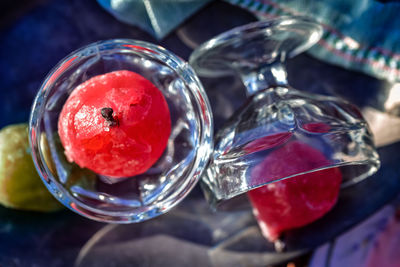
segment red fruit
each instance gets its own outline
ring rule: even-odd
[[[253,211],[258,221],[264,236],[271,241],[277,240],[283,231],[303,226],[316,220],[328,212],[336,203],[338,196],[342,179],[342,175],[339,168],[330,168],[275,182],[253,190],[248,193],[251,202],[253,206]],[[319,151],[306,144],[297,141],[293,141],[272,152],[266,157],[264,161],[253,169],[252,173],[253,184],[257,184],[329,165],[329,160]]]
[[[140,75],[133,72],[122,70],[96,76],[79,85],[71,94],[64,105],[59,117],[58,130],[68,160],[88,169],[92,170],[99,174],[111,177],[127,177],[143,173],[151,167],[158,159],[165,149],[171,130],[170,114],[166,100],[160,90],[149,81]]]

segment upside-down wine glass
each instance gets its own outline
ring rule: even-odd
[[[321,211],[309,215],[315,219],[330,209],[336,200],[337,195],[326,199],[326,194],[338,194],[340,188],[356,183],[376,172],[381,164],[373,142],[373,137],[366,122],[357,108],[352,104],[340,98],[307,93],[296,90],[288,84],[284,63],[286,59],[294,56],[308,49],[318,41],[322,32],[320,25],[304,17],[283,17],[276,19],[257,22],[238,27],[221,34],[198,47],[191,56],[189,62],[200,76],[215,77],[230,74],[239,75],[246,89],[247,101],[228,121],[216,135],[214,139],[215,147],[208,167],[202,180],[202,184],[207,200],[214,209],[238,207],[243,203],[242,198],[248,192],[257,217],[260,216],[254,189],[270,187],[275,197],[264,198],[264,205],[275,205],[278,211],[270,213],[277,216],[284,211],[285,207],[279,207],[279,198],[286,202],[307,201],[311,199],[302,200],[303,190],[316,201],[327,202]],[[272,237],[263,227],[262,219],[258,218],[263,234]],[[279,189],[277,181],[285,180],[287,187]],[[297,179],[297,184],[290,188],[288,184],[291,179]],[[305,209],[300,208],[296,216],[301,217]],[[225,94],[230,94],[227,87]],[[289,212],[296,213],[292,208]],[[306,176],[307,181],[301,181]]]

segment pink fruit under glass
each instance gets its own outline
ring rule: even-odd
[[[192,53],[189,62],[200,76],[215,77],[234,74],[240,76],[245,87],[248,98],[246,104],[241,107],[215,136],[215,147],[208,167],[202,181],[202,187],[211,206],[216,209],[238,207],[247,193],[253,206],[253,210],[264,235],[273,242],[286,230],[303,226],[321,217],[335,205],[341,187],[351,185],[375,173],[380,165],[379,158],[374,146],[373,137],[366,122],[357,108],[349,102],[335,97],[312,94],[298,91],[288,84],[284,63],[287,58],[292,57],[308,49],[318,41],[322,33],[320,25],[304,17],[283,17],[271,20],[257,22],[235,28],[219,35],[203,44]],[[225,91],[229,95],[229,87]]]

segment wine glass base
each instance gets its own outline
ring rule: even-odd
[[[270,64],[276,61],[281,61],[288,57],[292,57],[308,49],[316,43],[320,38],[322,34],[322,29],[320,25],[304,17],[283,17],[278,19],[255,22],[239,27],[223,33],[217,36],[203,44],[194,51],[190,57],[189,62],[199,75],[210,77],[216,77],[235,73],[235,71],[245,68],[251,68],[260,64]]]

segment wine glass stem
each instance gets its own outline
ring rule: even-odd
[[[288,86],[286,69],[282,61],[274,61],[276,62],[265,64],[260,65],[253,67],[244,67],[239,70],[240,75],[243,82],[246,88],[247,96],[250,96],[258,92],[258,91],[273,87],[282,86]]]

